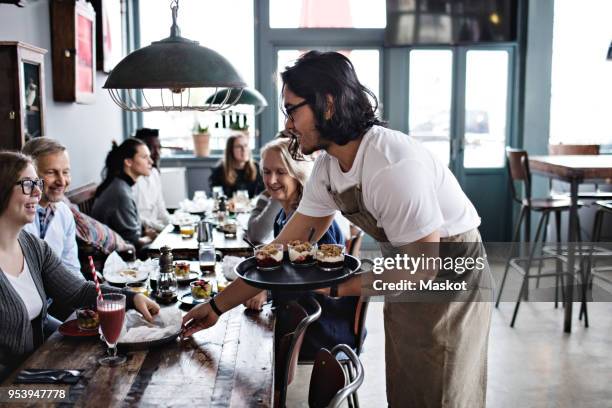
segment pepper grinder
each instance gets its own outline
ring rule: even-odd
[[[171,303],[176,300],[177,294],[177,280],[174,272],[173,257],[171,249],[167,246],[164,246],[160,249],[161,255],[159,260],[160,272],[158,279],[158,291],[157,296],[159,301],[163,303]]]

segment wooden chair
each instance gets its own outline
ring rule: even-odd
[[[351,237],[347,240],[346,245],[347,253],[358,258],[359,258],[360,254],[360,250],[363,240],[365,234],[362,230],[353,224],[351,224],[350,227]]]
[[[76,204],[81,212],[87,215],[91,215],[91,212],[95,198],[95,194],[97,187],[97,183],[90,183],[83,186],[70,190],[65,195],[71,203]]]
[[[563,275],[559,267],[553,273],[541,273],[542,261],[549,259],[558,260],[557,256],[553,255],[543,256],[535,256],[538,241],[546,242],[546,228],[551,213],[554,213],[557,235],[557,243],[561,243],[561,213],[570,209],[570,199],[565,197],[559,198],[548,197],[542,198],[531,198],[531,175],[529,167],[528,155],[525,150],[515,149],[507,147],[506,151],[508,172],[513,201],[521,205],[520,214],[514,229],[514,235],[495,306],[498,307],[500,302],[508,272],[511,266],[523,275],[523,280],[514,311],[510,326],[514,326],[521,300],[528,293],[529,279],[555,276],[556,281],[555,300],[555,307],[557,307],[559,281]],[[519,239],[520,230],[527,213],[532,211],[542,214],[536,230],[533,244],[528,248],[528,256],[523,258],[513,256],[516,244]],[[537,275],[530,275],[531,264],[535,261],[539,261],[540,265]],[[524,196],[520,197],[514,184],[520,181],[523,185]]]
[[[279,316],[283,314],[282,318],[277,319],[275,327],[275,407],[285,407],[287,388],[292,381],[294,376],[304,335],[308,326],[319,318],[321,314],[321,306],[312,298],[307,298],[303,302],[308,303],[303,306],[296,301],[292,301],[283,306],[283,309],[278,311]],[[311,310],[310,314],[307,310]]]
[[[308,401],[310,407],[315,408],[325,407],[330,408],[335,408],[340,406],[344,401],[352,395],[356,395],[356,391],[361,385],[364,378],[363,367],[359,359],[350,347],[344,344],[341,344],[334,347],[331,352],[325,349],[321,349],[316,355],[311,376]],[[337,358],[340,353],[348,358],[351,369],[355,374],[353,379],[346,378],[346,374],[342,367],[342,363]]]

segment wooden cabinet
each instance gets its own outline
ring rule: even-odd
[[[20,149],[31,137],[45,136],[45,107],[44,54],[48,51],[22,42],[14,42],[0,41],[0,149]]]

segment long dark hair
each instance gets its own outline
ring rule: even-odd
[[[374,125],[386,125],[375,116],[378,108],[378,101],[374,94],[359,82],[352,63],[348,58],[337,52],[329,52],[309,51],[298,59],[293,66],[287,67],[281,75],[283,82],[283,87],[287,86],[294,93],[307,101],[315,115],[316,127],[322,137],[338,145],[343,145],[362,136],[366,131]],[[333,110],[332,116],[326,119],[325,114],[328,109],[328,94],[333,98]],[[368,97],[372,98],[373,106]]]
[[[30,157],[18,152],[10,151],[0,151],[0,163],[3,163],[0,167],[0,216],[6,210],[14,189],[16,183],[19,179],[20,174],[32,161]]]
[[[104,190],[109,186],[113,179],[124,172],[124,160],[133,158],[136,155],[138,146],[146,144],[142,141],[134,138],[127,138],[120,146],[113,140],[111,150],[108,154],[105,161],[105,167],[102,172],[103,181],[96,190],[95,197],[99,197]]]
[[[223,170],[224,181],[227,186],[234,186],[237,180],[237,173],[235,169],[235,164],[236,162],[233,151],[234,144],[237,139],[241,137],[247,138],[247,136],[240,134],[234,134],[227,139],[223,162]],[[245,166],[245,178],[250,182],[256,181],[257,173],[257,168],[251,154]]]

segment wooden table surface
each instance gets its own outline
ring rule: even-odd
[[[586,180],[612,180],[612,155],[556,155],[554,156],[533,156],[529,158],[529,165],[532,172],[567,181],[574,179],[582,182]]]
[[[179,232],[174,230],[173,226],[169,225],[162,231],[149,247],[149,251],[153,253],[158,254],[161,247],[168,246],[172,249],[175,259],[198,259],[198,250],[199,244],[197,240],[197,234],[194,234],[192,238],[186,239],[182,238]],[[223,233],[213,228],[213,242],[215,249],[221,251],[224,255],[228,254],[242,256],[248,256],[252,255],[252,251],[248,244],[243,241],[244,232],[240,227],[235,237],[227,239]]]
[[[68,338],[56,332],[1,385],[13,389],[66,389],[71,405],[89,407],[149,406],[164,407],[271,407],[273,396],[274,338],[274,315],[267,304],[262,312],[247,312],[242,305],[222,315],[215,326],[197,333],[190,339],[180,340],[149,350],[127,351],[128,360],[126,364],[112,368],[100,366],[96,360],[105,354],[106,346],[97,337],[81,338]],[[12,384],[13,380],[19,371],[26,368],[84,369],[83,377],[76,385]],[[40,402],[32,402],[10,406],[40,406]],[[48,402],[48,406],[59,406]]]

